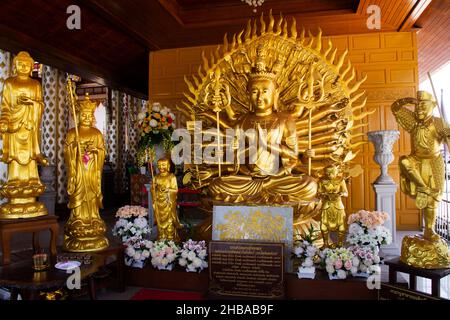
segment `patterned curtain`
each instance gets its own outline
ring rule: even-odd
[[[3,88],[4,81],[12,74],[12,58],[10,53],[5,51],[0,50],[0,106],[1,104]],[[3,184],[7,179],[7,166],[4,162],[0,162],[0,183]],[[3,147],[3,142],[0,138],[0,149],[4,148]],[[0,203],[3,203],[7,200],[3,199],[0,199]]]
[[[49,160],[50,164],[56,166],[56,179],[57,203],[64,203],[68,201],[66,189],[67,181],[66,169],[64,159],[64,148],[65,140],[69,125],[69,115],[67,101],[66,78],[66,74],[50,66],[44,66],[42,79],[43,91],[45,106],[42,122],[42,150]]]
[[[112,90],[111,108],[108,108],[109,112],[108,132],[106,144],[110,161],[115,171],[115,180],[116,178],[115,189],[115,193],[124,193],[129,191],[128,178],[126,172],[126,167],[127,163],[133,163],[135,160],[139,138],[136,126],[137,113],[146,105],[146,101],[136,98],[116,90]]]

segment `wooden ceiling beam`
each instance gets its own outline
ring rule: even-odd
[[[129,36],[140,44],[146,47],[151,51],[163,49],[152,39],[148,37],[143,37],[142,34],[131,27],[126,22],[122,20],[120,16],[112,14],[107,8],[108,3],[102,0],[98,1],[94,0],[78,0],[82,3],[89,8],[93,12],[108,22],[115,26],[119,26],[119,29],[122,30]]]
[[[96,83],[116,89],[117,88],[124,92],[137,97],[144,98],[148,98],[147,90],[137,91],[129,86],[129,81],[120,74],[111,71],[73,55],[53,46],[44,43],[34,38],[5,26],[0,25],[0,42],[2,45],[2,49],[15,53],[22,51],[28,51],[35,60],[41,63],[52,66],[60,70],[74,74],[87,79]]]
[[[407,31],[414,27],[415,22],[418,20],[423,13],[428,7],[431,4],[432,0],[418,0],[411,11],[401,24],[398,31]]]

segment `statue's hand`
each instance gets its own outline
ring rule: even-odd
[[[20,95],[18,98],[18,103],[21,104],[25,104],[30,105],[34,103],[34,101],[28,97],[24,95]]]
[[[408,97],[406,98],[404,98],[400,99],[401,103],[404,104],[417,104],[417,102],[418,102],[416,98]]]
[[[307,149],[305,152],[305,156],[308,158],[314,158],[315,156],[315,150],[313,149]]]
[[[8,122],[5,120],[0,120],[0,132],[2,133],[6,133],[8,130]]]

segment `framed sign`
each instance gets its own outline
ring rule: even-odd
[[[210,292],[216,295],[225,296],[279,299],[284,297],[284,243],[245,242],[229,241],[212,241],[209,245]]]

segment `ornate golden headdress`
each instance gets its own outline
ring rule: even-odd
[[[87,92],[84,100],[78,101],[78,112],[89,112],[94,113],[95,109],[97,108],[97,104],[95,101],[91,101]]]
[[[256,53],[255,65],[252,69],[252,71],[249,75],[249,81],[256,80],[262,80],[264,79],[274,81],[272,82],[277,83],[277,77],[276,70],[271,70],[267,66],[267,55],[265,50],[264,45],[260,44],[257,48]]]
[[[433,95],[426,91],[418,91],[417,94],[417,99],[420,101],[430,101],[436,104],[436,102],[433,96]]]

